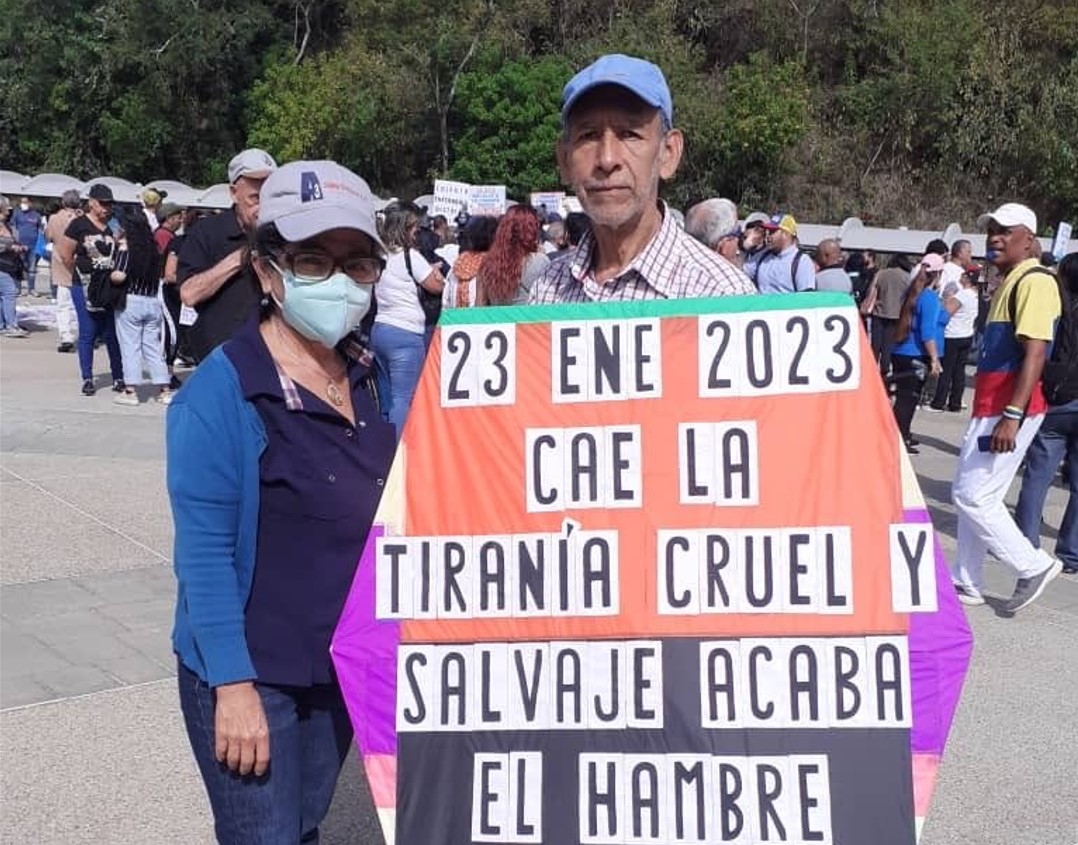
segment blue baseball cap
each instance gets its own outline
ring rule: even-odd
[[[662,70],[656,65],[645,60],[621,54],[609,54],[601,57],[573,77],[566,85],[563,91],[561,116],[564,125],[572,108],[582,96],[596,87],[604,85],[617,85],[629,91],[649,105],[660,111],[665,126],[672,126],[673,120],[672,97]]]

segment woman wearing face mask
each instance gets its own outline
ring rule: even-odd
[[[382,420],[363,383],[368,373],[351,334],[367,312],[384,264],[384,250],[376,229],[372,194],[363,180],[336,163],[292,162],[273,172],[263,185],[252,259],[265,296],[262,314],[206,358],[169,407],[167,432],[168,484],[174,519],[178,597],[173,643],[177,656],[180,702],[191,745],[210,799],[219,843],[290,843],[316,841],[353,734],[329,654],[329,644],[381,495],[395,446],[394,428]]]

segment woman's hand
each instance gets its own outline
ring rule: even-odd
[[[215,758],[237,774],[261,776],[267,771],[270,759],[269,730],[261,699],[252,681],[223,685],[216,688],[215,727]]]

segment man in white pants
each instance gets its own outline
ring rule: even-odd
[[[1009,202],[979,220],[987,230],[987,258],[1005,276],[991,303],[976,375],[972,417],[963,442],[953,486],[953,499],[958,515],[957,548],[953,576],[960,601],[968,605],[982,604],[982,567],[987,550],[1017,573],[1017,585],[1004,609],[1015,613],[1038,598],[1063,565],[1027,541],[1004,505],[1004,497],[1042,421],[1047,407],[1040,381],[1062,307],[1055,279],[1032,256],[1040,253],[1035,212],[1023,205]]]
[[[50,217],[45,232],[45,239],[50,248],[50,268],[52,284],[56,285],[56,316],[59,341],[57,351],[63,353],[75,353],[75,342],[77,338],[77,323],[74,305],[71,296],[72,273],[60,260],[59,252],[55,247],[56,241],[65,237],[64,233],[73,218],[81,214],[81,199],[77,190],[69,190],[62,195],[61,208]]]

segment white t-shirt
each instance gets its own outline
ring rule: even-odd
[[[943,296],[952,295],[960,288],[959,281],[964,272],[963,268],[951,261],[946,261],[941,272],[939,288]],[[954,288],[949,290],[953,284]]]
[[[410,249],[410,258],[414,278],[408,271],[403,250],[399,250],[389,253],[384,272],[375,287],[378,309],[375,321],[418,334],[423,334],[425,327],[425,316],[419,301],[416,285],[430,274],[432,268],[417,250]]]
[[[960,288],[954,295],[959,304],[959,308],[951,317],[945,327],[944,338],[964,338],[972,336],[975,331],[975,323],[978,312],[978,298],[976,289],[971,287],[967,288]]]

